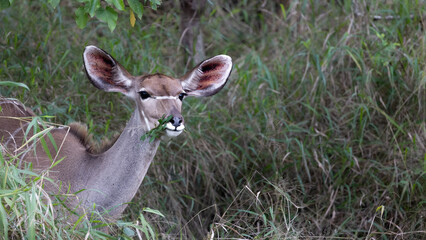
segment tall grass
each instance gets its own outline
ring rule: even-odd
[[[145,212],[145,220],[160,239],[241,238],[245,239],[322,238],[400,238],[419,239],[425,237],[426,119],[425,98],[426,68],[425,1],[248,1],[231,2],[218,0],[210,2],[206,16],[202,20],[205,35],[206,53],[210,56],[224,53],[233,57],[234,67],[229,83],[222,92],[210,99],[186,99],[183,108],[187,132],[174,141],[162,144],[140,190],[123,217],[124,222],[141,224],[141,211],[147,207],[160,211],[165,217]],[[186,64],[179,48],[179,12],[173,8],[175,3],[166,3],[156,12],[147,10],[142,21],[131,29],[124,16],[114,33],[110,33],[107,26],[93,22],[84,30],[79,30],[73,22],[72,5],[64,5],[55,10],[35,2],[26,1],[2,12],[0,19],[0,79],[25,83],[30,89],[0,86],[0,95],[18,98],[40,115],[56,116],[54,122],[67,123],[78,120],[87,123],[91,132],[99,139],[104,136],[111,137],[124,126],[134,106],[119,94],[103,93],[90,86],[83,73],[81,55],[85,45],[95,44],[108,51],[133,74],[160,72],[178,77],[192,67]],[[43,230],[41,226],[23,225],[9,212],[0,209],[4,229],[14,236],[26,236]],[[59,228],[56,222],[47,226],[52,236],[75,237],[69,227]],[[29,194],[42,192],[36,183],[30,183]],[[32,206],[22,198],[19,213]],[[389,20],[374,20],[374,16],[394,16]],[[11,228],[11,221],[20,227],[19,231]],[[122,227],[118,234],[128,237]],[[3,207],[7,200],[1,195]]]

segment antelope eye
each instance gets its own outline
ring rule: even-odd
[[[187,94],[185,93],[180,93],[179,96],[178,96],[181,101],[182,101]]]
[[[145,91],[140,91],[142,92],[139,92],[141,98],[144,100],[150,97],[150,94],[149,93]]]

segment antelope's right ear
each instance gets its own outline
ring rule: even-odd
[[[204,97],[214,95],[222,89],[226,83],[231,72],[233,66],[231,57],[224,55],[218,55],[202,62],[183,77],[181,79],[181,83],[184,90],[187,95],[192,96]]]
[[[120,92],[127,95],[130,93],[130,89],[132,85],[132,77],[113,57],[103,50],[95,46],[87,46],[83,54],[84,66],[87,75],[92,84],[96,87],[107,92]]]

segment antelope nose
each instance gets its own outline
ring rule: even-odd
[[[173,126],[177,128],[178,127],[182,124],[183,120],[183,117],[181,116],[173,116],[170,120],[170,122]]]

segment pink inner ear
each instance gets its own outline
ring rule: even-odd
[[[197,89],[201,90],[210,87],[215,84],[217,83],[218,79],[220,79],[222,76],[219,74],[209,73],[211,74],[203,74],[200,79],[198,84]]]
[[[223,64],[220,62],[209,62],[207,63],[203,65],[202,64],[201,71],[204,73],[206,73],[210,71],[214,71],[215,69],[223,67]]]
[[[221,84],[223,80],[224,76],[223,76],[225,68],[225,64],[219,61],[209,61],[199,67],[202,72],[198,84],[197,89],[200,90],[208,89],[210,87],[215,87],[216,84]]]
[[[128,86],[128,82],[123,79],[123,70],[118,65],[114,59],[109,54],[98,48],[93,46],[90,46],[86,48],[84,55],[85,65],[86,71],[88,76],[91,81],[96,87],[105,91],[116,91],[125,93]]]
[[[183,78],[182,85],[187,94],[191,96],[210,96],[215,94],[222,89],[226,82],[230,74],[232,67],[232,60],[229,56],[225,55],[219,55],[212,58],[206,60],[201,63],[191,71],[186,74]]]
[[[88,62],[89,67],[88,71],[91,77],[94,77],[100,79],[106,83],[109,84],[114,84],[113,78],[115,65],[114,61],[110,58],[102,53],[96,52],[91,52],[86,55]]]

